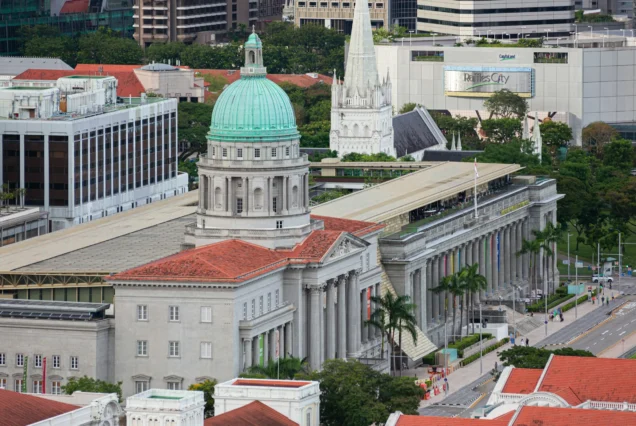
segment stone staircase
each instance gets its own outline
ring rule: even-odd
[[[414,343],[412,338],[409,333],[402,333],[402,344],[401,348],[411,361],[418,361],[425,355],[438,349],[434,343],[430,341],[424,332],[418,327],[416,327],[417,339],[417,344]],[[389,279],[388,275],[383,271],[382,273],[381,288],[382,295],[389,293],[389,292],[396,296],[398,295]]]

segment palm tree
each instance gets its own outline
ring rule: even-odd
[[[456,331],[456,297],[463,295],[463,291],[461,281],[458,274],[452,274],[442,278],[438,286],[429,290],[435,294],[446,292],[452,294],[453,306],[453,320],[452,333],[453,341]],[[446,298],[444,306],[445,324],[447,323],[448,317],[448,298]]]
[[[552,281],[553,285],[552,292],[554,292],[556,284],[557,284],[555,280],[556,276],[556,269],[554,266],[554,257],[558,254],[556,254],[554,249],[554,245],[561,237],[564,231],[562,227],[558,225],[556,226],[551,223],[553,222],[548,222],[542,233],[542,236],[545,243],[549,248],[547,252],[552,270]]]
[[[371,300],[376,303],[376,310],[371,314],[371,319],[368,323],[378,327],[386,334],[391,350],[391,373],[395,368],[395,361],[392,355],[393,347],[395,343],[395,334],[398,333],[399,346],[401,349],[402,341],[402,331],[406,331],[410,333],[415,344],[417,342],[416,323],[416,319],[413,313],[415,309],[415,305],[410,302],[410,297],[405,295],[397,296],[388,291],[384,296],[373,296]]]
[[[487,279],[478,272],[479,264],[477,263],[469,266],[465,266],[460,272],[460,276],[462,277],[463,285],[467,292],[467,297],[469,300],[470,311],[472,314],[472,331],[474,334],[474,295],[478,292],[487,288]],[[467,325],[470,324],[468,316],[467,318]]]
[[[241,374],[241,377],[262,378],[275,379],[279,378],[292,380],[300,373],[305,374],[310,374],[310,368],[306,358],[287,357],[285,358],[279,358],[279,360],[270,360],[266,366],[254,365],[248,368],[246,372]]]
[[[541,275],[542,279],[546,293],[544,296],[545,298],[549,292],[549,289],[547,285],[547,277],[549,269],[548,258],[549,260],[553,256],[553,252],[549,239],[554,237],[552,235],[554,227],[549,221],[543,231],[533,230],[532,233],[535,237],[535,241],[538,241],[540,249],[542,256],[542,266]]]
[[[531,280],[531,282],[534,286],[535,295],[537,294],[536,271],[536,263],[537,257],[541,250],[541,243],[538,239],[530,240],[523,239],[522,242],[521,249],[515,254],[519,256],[526,254],[530,254],[529,268],[530,268],[529,272]]]

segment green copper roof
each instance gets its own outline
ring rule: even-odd
[[[265,68],[261,65],[261,42],[257,35],[252,33],[245,45],[246,55],[246,67],[241,69],[241,78],[225,89],[218,99],[214,107],[208,139],[215,141],[228,142],[261,142],[295,140],[300,138],[296,125],[293,107],[287,94],[276,84],[266,78]],[[247,59],[253,50],[258,50],[255,63],[249,63]]]

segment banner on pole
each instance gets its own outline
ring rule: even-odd
[[[25,356],[24,359],[23,373],[22,388],[22,393],[26,393],[27,391],[27,384],[28,364],[28,356]]]
[[[260,334],[258,338],[259,356],[259,365],[263,366],[264,364],[264,335]]]
[[[276,329],[275,332],[275,358],[277,362],[280,356],[280,334],[278,329]]]
[[[43,360],[43,367],[42,382],[42,386],[41,393],[46,394],[46,387],[47,361],[46,357],[44,357]]]

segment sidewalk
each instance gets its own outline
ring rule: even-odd
[[[483,368],[480,372],[480,360],[475,361],[465,367],[456,369],[455,371],[448,375],[449,391],[447,395],[442,392],[428,400],[422,400],[419,407],[425,407],[440,402],[465,386],[474,382],[494,368],[496,362],[501,365],[498,357],[500,352],[510,348],[513,345],[507,344],[491,352],[482,357]],[[564,322],[548,322],[548,336],[571,324],[575,319],[574,308],[564,313]],[[545,330],[545,326],[541,326],[526,335],[518,337],[529,338],[531,346],[534,346],[546,337]],[[578,306],[578,319],[580,319],[600,306],[586,302]],[[417,376],[419,379],[428,378],[428,372],[420,367],[419,369],[404,370],[403,376]],[[539,314],[539,319],[545,315]],[[484,381],[490,378],[485,376]]]

